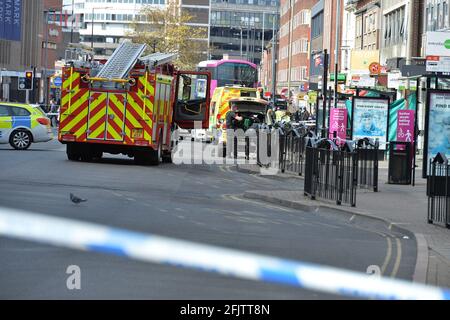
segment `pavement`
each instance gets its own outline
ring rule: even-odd
[[[379,191],[375,192],[363,189],[357,189],[356,208],[345,205],[338,206],[333,202],[321,199],[311,200],[303,194],[303,178],[293,174],[280,172],[276,175],[261,175],[261,168],[256,165],[241,164],[234,168],[239,171],[258,176],[262,176],[276,180],[297,181],[295,189],[289,191],[279,190],[264,191],[260,190],[249,190],[243,195],[248,198],[262,200],[292,208],[311,212],[332,210],[351,219],[359,217],[385,222],[389,229],[403,230],[405,232],[410,231],[416,239],[418,250],[418,257],[415,268],[414,280],[418,282],[450,287],[450,230],[442,226],[427,223],[427,209],[426,180],[421,178],[421,162],[417,163],[415,186],[409,185],[397,185],[387,184],[388,162],[382,160],[379,164]]]
[[[73,162],[67,160],[64,146],[55,140],[47,143],[33,144],[28,151],[15,151],[7,145],[0,145],[0,165],[8,170],[0,170],[0,206],[89,222],[151,234],[300,261],[321,264],[365,273],[374,266],[379,266],[384,276],[413,280],[418,249],[410,234],[401,230],[389,229],[378,221],[354,219],[350,222],[333,211],[326,213],[312,214],[306,211],[242,197],[248,190],[258,190],[263,192],[296,190],[300,184],[298,179],[278,180],[237,172],[229,164],[163,164],[157,167],[136,166],[132,159],[122,156],[105,155],[102,160],[95,162]],[[130,260],[126,258],[91,252],[78,251],[49,245],[0,237],[0,299],[269,299],[342,299],[342,297],[280,285],[237,279],[200,271]],[[69,275],[65,272],[70,265],[80,266],[81,274],[81,290],[69,290],[66,285]],[[77,205],[70,202],[70,192],[89,201]],[[201,151],[202,144],[194,143]],[[185,140],[180,144],[191,144]]]

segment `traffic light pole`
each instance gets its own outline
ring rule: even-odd
[[[36,99],[35,95],[36,89],[36,67],[33,67],[33,74],[32,83],[32,87],[31,91],[32,95],[31,94],[32,103],[36,103]]]

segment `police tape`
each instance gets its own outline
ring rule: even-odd
[[[361,298],[414,300],[419,299],[450,300],[450,290],[400,280],[390,279],[307,263],[250,253],[153,235],[146,234],[94,224],[4,208],[0,208],[0,235],[24,240],[28,240],[76,249],[113,254],[138,260],[195,269],[239,278],[290,285],[302,288],[335,294]]]

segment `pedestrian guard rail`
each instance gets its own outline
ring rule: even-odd
[[[430,159],[430,173],[427,178],[428,214],[428,223],[436,223],[441,224],[450,229],[450,165],[448,160],[444,154],[438,153],[434,158]]]
[[[310,139],[306,148],[305,178],[304,193],[312,199],[321,198],[335,201],[339,205],[344,203],[356,207],[357,172],[358,168],[358,159],[357,154],[353,149],[351,144],[345,144],[339,147],[331,139],[320,139],[318,140]]]

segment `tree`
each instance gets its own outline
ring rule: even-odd
[[[148,53],[160,52],[167,53],[178,53],[178,57],[174,63],[178,68],[187,70],[195,68],[196,64],[202,60],[202,57],[207,49],[207,42],[203,40],[207,37],[207,28],[197,27],[187,25],[194,18],[185,11],[181,10],[179,3],[175,1],[169,3],[165,8],[158,8],[147,6],[142,9],[140,16],[132,25],[133,31],[129,34],[135,43],[145,43],[148,47]]]

